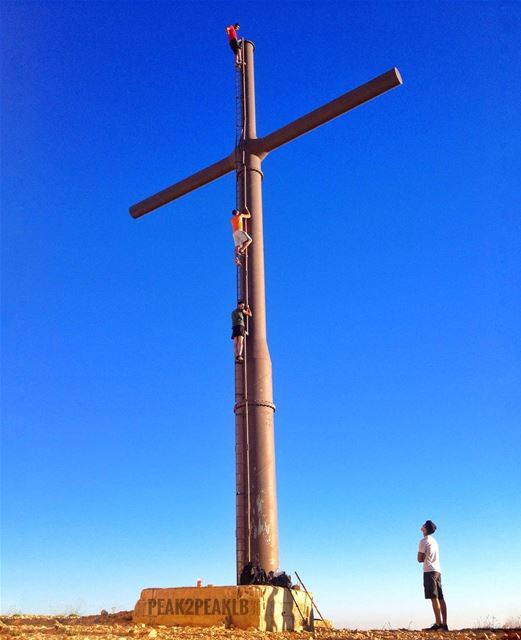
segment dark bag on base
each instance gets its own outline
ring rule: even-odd
[[[285,572],[281,572],[281,573],[272,577],[270,583],[274,586],[278,586],[282,587],[291,588],[292,584],[291,577],[287,574]]]
[[[240,576],[239,584],[243,585],[252,584],[267,584],[267,580],[265,571],[261,567],[257,566],[250,562],[244,566]]]

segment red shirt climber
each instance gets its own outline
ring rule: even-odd
[[[242,63],[241,50],[241,46],[238,40],[237,36],[237,32],[240,27],[239,23],[235,23],[234,25],[230,25],[226,27],[226,31],[228,38],[230,46],[235,56],[235,61],[236,65],[240,65]]]

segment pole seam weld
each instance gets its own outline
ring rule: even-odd
[[[263,180],[264,177],[264,175],[262,171],[262,170],[254,168],[248,167],[246,167],[247,171],[251,172],[255,172],[259,174]],[[242,165],[242,169],[236,169],[238,178],[243,172],[244,170],[244,165]]]
[[[234,406],[234,413],[237,413],[242,408],[250,406],[265,407],[271,408],[274,411],[276,411],[276,407],[275,404],[269,401],[263,401],[248,400],[244,401],[237,402]]]

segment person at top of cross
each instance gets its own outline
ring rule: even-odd
[[[235,360],[238,364],[244,362],[243,352],[244,344],[244,339],[246,332],[246,325],[245,316],[252,317],[252,313],[250,308],[243,300],[239,300],[236,309],[231,313],[232,325],[232,337],[234,344],[234,350]]]
[[[239,256],[244,256],[248,247],[252,243],[252,239],[248,233],[244,229],[244,219],[251,218],[251,214],[247,206],[245,206],[243,212],[236,209],[232,210],[232,216],[231,221],[233,236],[235,247],[235,262],[237,266],[241,265]]]
[[[235,56],[235,64],[239,67],[242,63],[241,43],[238,41],[237,32],[240,28],[239,22],[232,25],[226,26],[226,31],[230,46]]]

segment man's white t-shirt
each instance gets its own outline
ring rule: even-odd
[[[439,554],[438,543],[430,534],[420,540],[419,545],[419,552],[424,553],[425,557],[423,563],[423,571],[426,572],[434,572],[433,571],[441,573],[441,567],[439,559]]]

